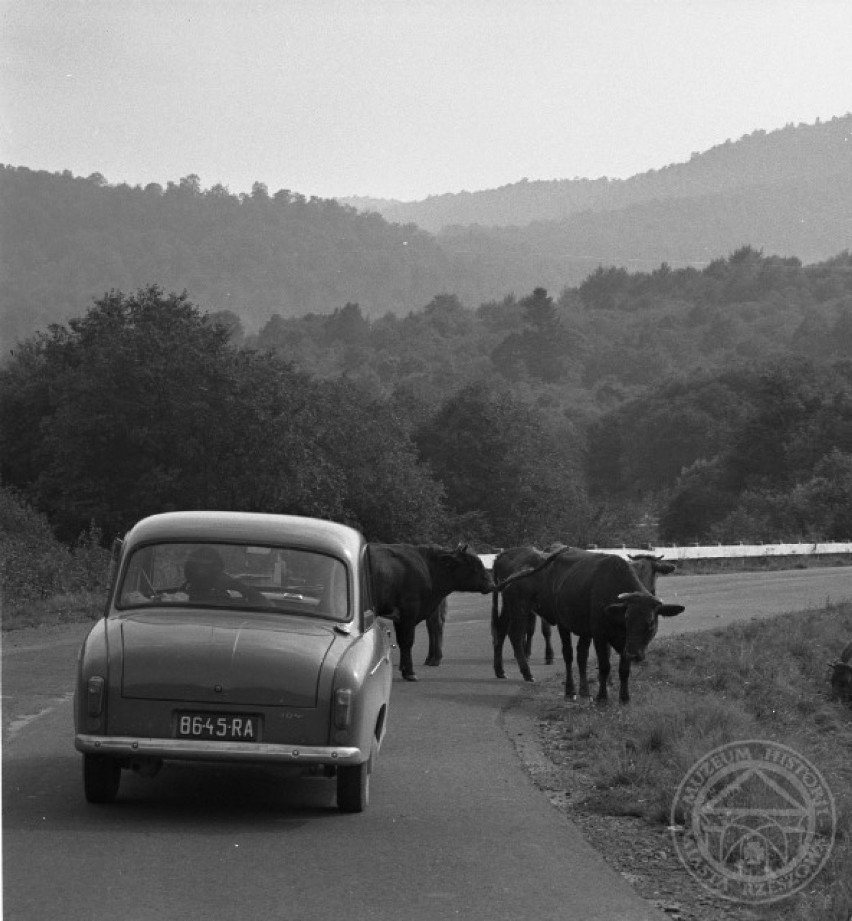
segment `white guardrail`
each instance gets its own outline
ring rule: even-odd
[[[747,545],[743,544],[694,546],[634,547],[603,548],[599,547],[590,548],[597,552],[619,555],[626,558],[631,555],[654,554],[672,562],[690,560],[777,556],[852,554],[852,542],[821,542],[819,543],[786,543]],[[497,554],[479,554],[485,566],[490,569]]]

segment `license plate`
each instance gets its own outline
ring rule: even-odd
[[[181,711],[176,714],[175,734],[177,738],[188,738],[206,740],[258,742],[260,734],[260,718],[255,715],[203,713]]]

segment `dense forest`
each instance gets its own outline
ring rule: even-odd
[[[203,311],[184,294],[167,294],[155,285],[127,294],[112,290],[84,314],[23,340],[0,368],[0,486],[41,511],[68,543],[94,528],[108,539],[144,514],[174,508],[238,508],[311,514],[353,523],[373,539],[451,542],[463,538],[483,549],[520,543],[628,544],[703,541],[848,539],[852,534],[852,282],[852,254],[809,266],[744,247],[700,270],[660,267],[649,274],[602,268],[555,300],[542,287],[468,310],[453,295],[440,295],[410,315],[369,319],[351,302],[331,313],[272,319],[257,333],[246,335],[236,314]]]
[[[154,283],[169,291],[187,290],[207,311],[230,311],[254,334],[274,316],[290,318],[312,313],[327,314],[355,302],[367,319],[409,315],[443,293],[455,296],[468,309],[542,287],[557,294],[579,285],[599,267],[652,272],[663,263],[673,268],[702,268],[744,245],[811,263],[826,260],[852,245],[852,115],[824,123],[750,135],[666,168],[624,180],[566,180],[549,183],[518,183],[503,189],[453,196],[452,226],[433,236],[426,211],[414,211],[400,224],[334,201],[306,197],[288,189],[272,192],[258,181],[249,194],[235,195],[219,184],[205,190],[198,175],[149,186],[110,185],[100,173],[84,178],[0,165],[0,341],[9,345],[51,324],[82,315],[94,299],[113,289],[132,291]]]

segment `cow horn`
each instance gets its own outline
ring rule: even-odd
[[[655,596],[641,592],[625,592],[627,593],[622,593],[617,596],[618,601],[625,603],[630,600],[643,597],[648,597],[655,598]]]

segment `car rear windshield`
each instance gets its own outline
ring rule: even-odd
[[[194,606],[254,610],[268,610],[344,621],[350,619],[351,603],[346,565],[340,560],[322,553],[302,549],[222,543],[171,543],[145,544],[134,551],[125,569],[117,594],[117,607],[121,609],[157,606]]]

